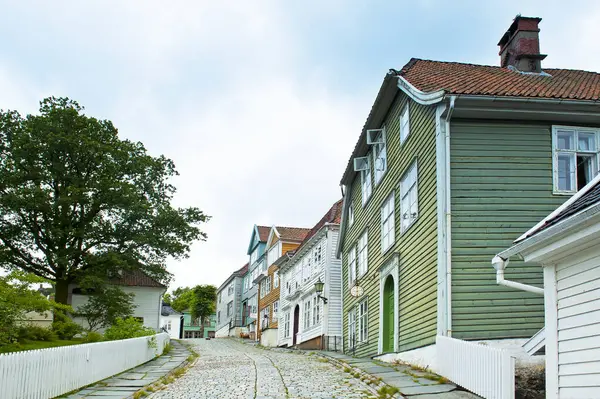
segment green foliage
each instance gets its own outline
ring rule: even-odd
[[[169,343],[165,343],[165,346],[164,344],[162,355],[166,355],[166,354],[170,353],[173,348],[173,346]]]
[[[74,336],[83,332],[83,328],[78,324],[73,321],[63,310],[56,309],[54,313],[54,320],[51,329],[60,339],[65,340],[71,340]]]
[[[179,312],[182,312],[190,308],[193,296],[192,288],[186,287],[180,287],[173,291],[172,296],[172,300],[170,304],[173,309]]]
[[[66,304],[68,285],[90,275],[107,280],[117,271],[140,269],[165,283],[171,278],[165,266],[166,259],[186,257],[194,241],[207,239],[199,226],[210,218],[197,208],[175,208],[170,204],[177,189],[168,182],[177,174],[173,161],[162,156],[154,157],[148,154],[142,143],[119,139],[117,130],[111,122],[87,116],[79,104],[67,98],[49,97],[40,103],[40,114],[23,117],[16,111],[0,111],[0,227],[0,268],[26,271],[55,282],[55,301]]]
[[[89,331],[93,331],[113,325],[118,318],[126,318],[132,315],[135,308],[134,301],[135,294],[129,293],[125,293],[119,287],[107,285],[105,286],[99,286],[89,293],[88,299],[87,303],[79,307],[75,314],[85,319],[89,326]]]
[[[106,340],[116,340],[140,337],[145,336],[155,335],[155,331],[148,327],[143,326],[142,323],[131,317],[124,319],[117,319],[114,325],[113,325],[106,330],[104,336]]]
[[[25,340],[40,341],[54,341],[58,339],[58,336],[50,328],[46,328],[34,325],[28,325],[19,327],[18,332],[18,338],[21,343]]]
[[[83,337],[82,342],[85,343],[92,343],[104,341],[104,336],[98,332],[90,331]]]
[[[212,285],[198,285],[192,289],[193,295],[190,305],[191,313],[193,319],[198,319],[203,320],[215,312],[217,293],[216,295],[217,288]]]
[[[171,305],[173,299],[171,295],[172,294],[166,293],[163,296],[162,301],[166,304]]]
[[[14,272],[0,278],[0,346],[10,344],[16,342],[19,337],[19,321],[25,320],[27,312],[35,312],[42,313],[52,309],[53,303],[49,301],[43,296],[29,288],[30,284],[38,280],[34,276],[20,272]]]

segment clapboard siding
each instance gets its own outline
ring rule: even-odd
[[[558,364],[559,390],[561,398],[590,397],[600,397],[600,298],[600,255],[595,250],[593,255],[583,255],[575,257],[565,263],[558,264],[556,268],[557,290],[558,329]]]
[[[367,297],[368,303],[368,342],[360,344],[356,350],[356,356],[369,356],[377,354],[378,348],[380,293],[379,268],[389,261],[396,251],[400,254],[399,281],[399,350],[403,351],[435,343],[437,313],[436,309],[437,297],[436,284],[437,280],[436,171],[435,108],[410,102],[410,135],[401,147],[399,136],[399,116],[408,100],[404,93],[399,93],[389,111],[386,120],[388,168],[380,183],[373,187],[372,195],[365,207],[362,206],[359,173],[355,177],[348,195],[355,211],[355,220],[353,225],[347,228],[342,246],[342,283],[344,299],[344,336],[348,338],[348,311]],[[405,234],[400,234],[400,206],[399,181],[415,159],[418,164],[418,191],[419,217]],[[365,229],[368,229],[368,273],[358,281],[366,293],[359,300],[349,294],[347,255]],[[393,191],[395,200],[395,244],[383,255],[381,249],[381,224],[380,207]]]
[[[494,255],[511,246],[513,240],[555,209],[569,197],[552,195],[552,150],[551,126],[544,124],[520,124],[508,122],[457,121],[451,124],[451,150],[452,274],[452,332],[454,337],[466,339],[490,339],[530,337],[544,326],[543,299],[537,295],[497,285],[490,262]],[[505,278],[543,287],[541,267],[512,259]]]
[[[341,292],[342,288],[341,277],[341,260],[337,259],[336,252],[339,235],[339,228],[329,230],[328,237],[328,260],[329,264],[326,274],[327,281],[326,286],[330,287],[326,296],[328,298],[327,311],[327,335],[341,337],[342,331],[342,301]]]

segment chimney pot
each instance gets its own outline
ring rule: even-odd
[[[540,54],[539,37],[539,22],[543,19],[536,17],[525,17],[517,15],[509,28],[502,37],[498,44],[500,48],[501,66],[506,67],[511,66],[522,72],[527,72],[542,73],[541,62],[547,55]]]

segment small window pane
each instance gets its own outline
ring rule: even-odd
[[[557,149],[562,150],[573,150],[575,149],[574,144],[574,132],[570,131],[558,131],[557,134]]]
[[[595,134],[593,133],[579,133],[578,136],[578,150],[583,151],[589,151],[596,152]]]
[[[558,154],[558,186],[559,190],[564,191],[570,191],[574,190],[575,172],[575,154]]]

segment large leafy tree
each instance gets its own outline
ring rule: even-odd
[[[79,316],[85,319],[87,323],[89,331],[95,331],[101,328],[106,328],[116,323],[116,319],[125,319],[133,315],[135,309],[134,300],[135,294],[125,292],[116,286],[110,285],[106,285],[90,290],[87,302],[83,305],[75,309],[75,315]]]
[[[191,291],[193,294],[190,305],[191,315],[193,319],[198,319],[202,321],[215,312],[217,292],[217,288],[212,285],[198,285]]]
[[[90,275],[107,278],[121,270],[140,269],[160,281],[167,282],[170,276],[165,267],[167,257],[179,258],[187,256],[191,243],[207,238],[198,227],[209,218],[198,208],[174,208],[171,203],[176,188],[168,182],[177,173],[173,162],[163,156],[154,157],[148,154],[142,143],[119,139],[117,130],[110,121],[86,116],[78,103],[66,98],[47,98],[41,102],[40,114],[23,117],[16,111],[0,111],[0,267],[12,270],[23,270],[55,282],[56,302],[67,303],[68,284]]]

